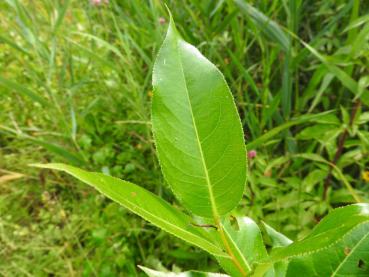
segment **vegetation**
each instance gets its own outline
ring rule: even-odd
[[[182,185],[185,179],[171,167],[166,155],[174,155],[186,170],[198,171],[201,165],[189,169],[181,150],[193,149],[187,142],[186,121],[181,122],[181,136],[177,137],[162,124],[169,117],[160,108],[163,104],[154,101],[158,90],[164,98],[166,86],[160,87],[154,81],[153,124],[157,147],[153,144],[150,120],[151,72],[168,23],[165,7],[158,1],[43,1],[24,1],[8,0],[0,4],[2,15],[1,54],[2,70],[0,80],[1,91],[0,138],[1,151],[0,240],[0,275],[65,275],[130,276],[143,275],[137,264],[163,271],[167,268],[176,272],[191,269],[215,272],[221,270],[219,264],[230,274],[284,272],[291,275],[304,269],[307,276],[316,274],[313,264],[341,264],[334,273],[324,268],[319,273],[324,275],[367,273],[369,258],[360,250],[368,244],[367,204],[349,206],[335,210],[322,220],[334,207],[368,201],[368,88],[369,31],[368,4],[360,1],[281,1],[221,1],[184,1],[181,5],[169,2],[178,30],[186,41],[194,45],[223,72],[233,94],[244,132],[249,157],[246,189],[238,208],[231,212],[231,222],[224,221],[224,216],[238,203],[243,189],[245,154],[236,112],[225,87],[218,97],[226,97],[223,141],[234,145],[233,164],[239,174],[231,174],[234,195],[224,195],[226,183],[221,181],[214,199],[205,192],[203,184],[194,194],[206,198],[203,203]],[[69,166],[51,165],[47,167],[63,169],[96,187],[107,195],[154,224],[206,250],[216,258],[177,239],[132,215],[125,209],[59,173],[26,167],[30,163],[60,161],[103,173],[87,173]],[[138,184],[147,190],[126,182],[119,189],[135,188],[128,193],[147,207],[142,211],[125,203],[129,197],[118,197],[105,180],[119,182],[108,174]],[[203,112],[195,115],[209,120],[197,134],[197,138],[206,138],[217,119],[208,115],[215,109],[211,101],[202,101]],[[186,230],[186,238],[144,213],[145,209],[162,216],[159,206],[176,212],[168,212],[166,219]],[[231,161],[227,155],[223,168],[208,180],[221,180]],[[211,82],[201,78],[200,88],[214,86],[223,79],[219,76]],[[255,249],[243,248],[242,233],[245,239],[254,238]],[[267,248],[277,247],[268,258],[258,226],[262,229]],[[155,149],[157,149],[167,183],[161,175]],[[178,79],[166,77],[165,81],[176,87]],[[143,268],[150,276],[162,276],[158,272]],[[198,216],[213,217],[213,221],[202,222]],[[188,70],[194,80],[203,74]],[[181,201],[175,200],[169,185]],[[198,215],[192,220],[187,211]],[[188,147],[175,150],[176,144]],[[157,201],[159,205],[147,206]]]

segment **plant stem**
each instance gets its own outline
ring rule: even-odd
[[[350,120],[349,125],[340,136],[339,138],[337,152],[336,150],[335,156],[332,162],[331,161],[332,166],[330,168],[327,176],[324,183],[323,198],[324,201],[327,197],[328,190],[331,184],[331,182],[332,172],[342,154],[344,146],[344,144],[348,135],[348,129],[352,126],[358,110],[361,105],[361,101],[357,100],[355,103],[350,116]]]
[[[235,265],[243,277],[248,275],[236,257],[233,253],[226,236],[222,225],[219,219],[220,218],[215,218],[215,222],[217,227],[220,234],[220,236],[226,251],[231,258],[232,261]],[[252,270],[251,269],[248,264],[248,270]]]

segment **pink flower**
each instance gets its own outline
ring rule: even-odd
[[[90,0],[90,4],[94,6],[99,6],[103,4],[109,4],[109,0]]]
[[[163,24],[167,23],[166,22],[165,18],[161,17],[159,19],[159,24],[163,25]]]
[[[247,155],[249,159],[251,159],[255,158],[257,154],[256,150],[252,150],[248,151]]]
[[[90,0],[91,5],[92,5],[96,6],[101,5],[102,1],[103,0]]]

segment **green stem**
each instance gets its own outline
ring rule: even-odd
[[[232,261],[237,268],[241,274],[243,276],[247,276],[247,273],[244,268],[238,260],[234,254],[229,243],[225,233],[222,225],[219,219],[219,217],[216,217],[215,220],[216,225],[220,235],[222,241],[226,251],[230,257]],[[247,271],[251,271],[251,267],[247,264],[246,263],[247,269]]]

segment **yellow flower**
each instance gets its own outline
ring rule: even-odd
[[[364,171],[362,174],[362,178],[366,181],[369,182],[369,171]]]

